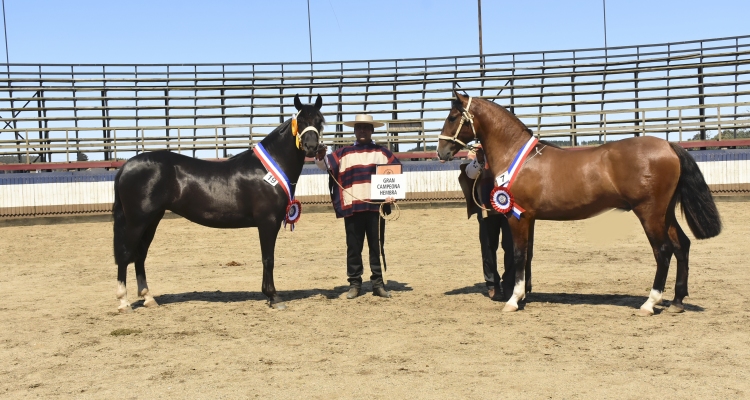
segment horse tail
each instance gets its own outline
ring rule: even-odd
[[[119,265],[130,262],[131,255],[125,244],[126,220],[124,210],[119,195],[119,182],[122,172],[122,167],[117,173],[114,180],[114,200],[112,212],[114,221],[113,228],[114,237],[113,242],[115,262]]]
[[[679,179],[678,186],[682,212],[694,236],[700,240],[717,236],[722,231],[722,225],[719,213],[709,188],[696,162],[686,150],[677,144],[669,143],[679,158],[681,171]]]

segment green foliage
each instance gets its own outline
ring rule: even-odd
[[[735,130],[731,129],[722,130],[721,140],[741,139],[745,139],[750,138],[750,130],[746,129],[744,130],[740,129],[736,131],[736,138],[735,135]],[[700,140],[700,133],[696,133],[691,139],[687,139],[693,141]],[[707,140],[718,140],[718,133],[713,136],[707,135]]]

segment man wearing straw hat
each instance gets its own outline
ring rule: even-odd
[[[327,155],[325,146],[321,145],[316,156],[316,164],[321,169],[328,171],[337,184],[332,189],[331,197],[337,218],[344,218],[347,249],[347,273],[350,286],[345,298],[353,299],[361,295],[363,267],[362,253],[365,236],[368,244],[373,295],[390,299],[391,295],[385,288],[382,273],[380,259],[381,253],[385,264],[385,254],[383,249],[385,221],[380,214],[380,203],[370,201],[370,192],[371,176],[376,173],[376,165],[391,164],[401,164],[390,150],[374,143],[371,138],[375,128],[383,126],[382,122],[374,121],[372,115],[360,114],[352,121],[343,122],[345,126],[353,127],[356,140],[353,145],[343,147]],[[390,197],[385,200],[384,213],[390,213],[390,204],[395,200]]]

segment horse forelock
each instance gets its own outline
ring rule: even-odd
[[[323,128],[325,124],[325,118],[322,113],[318,110],[312,105],[304,105],[297,117],[299,122],[304,122],[308,126],[314,126],[320,132]]]

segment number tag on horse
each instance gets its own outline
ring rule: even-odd
[[[278,182],[274,176],[273,176],[270,172],[266,174],[263,179],[268,183],[273,186],[275,186],[279,183]]]
[[[510,179],[508,171],[504,172],[501,175],[497,176],[496,181],[497,186],[502,186],[508,182],[510,181]]]

